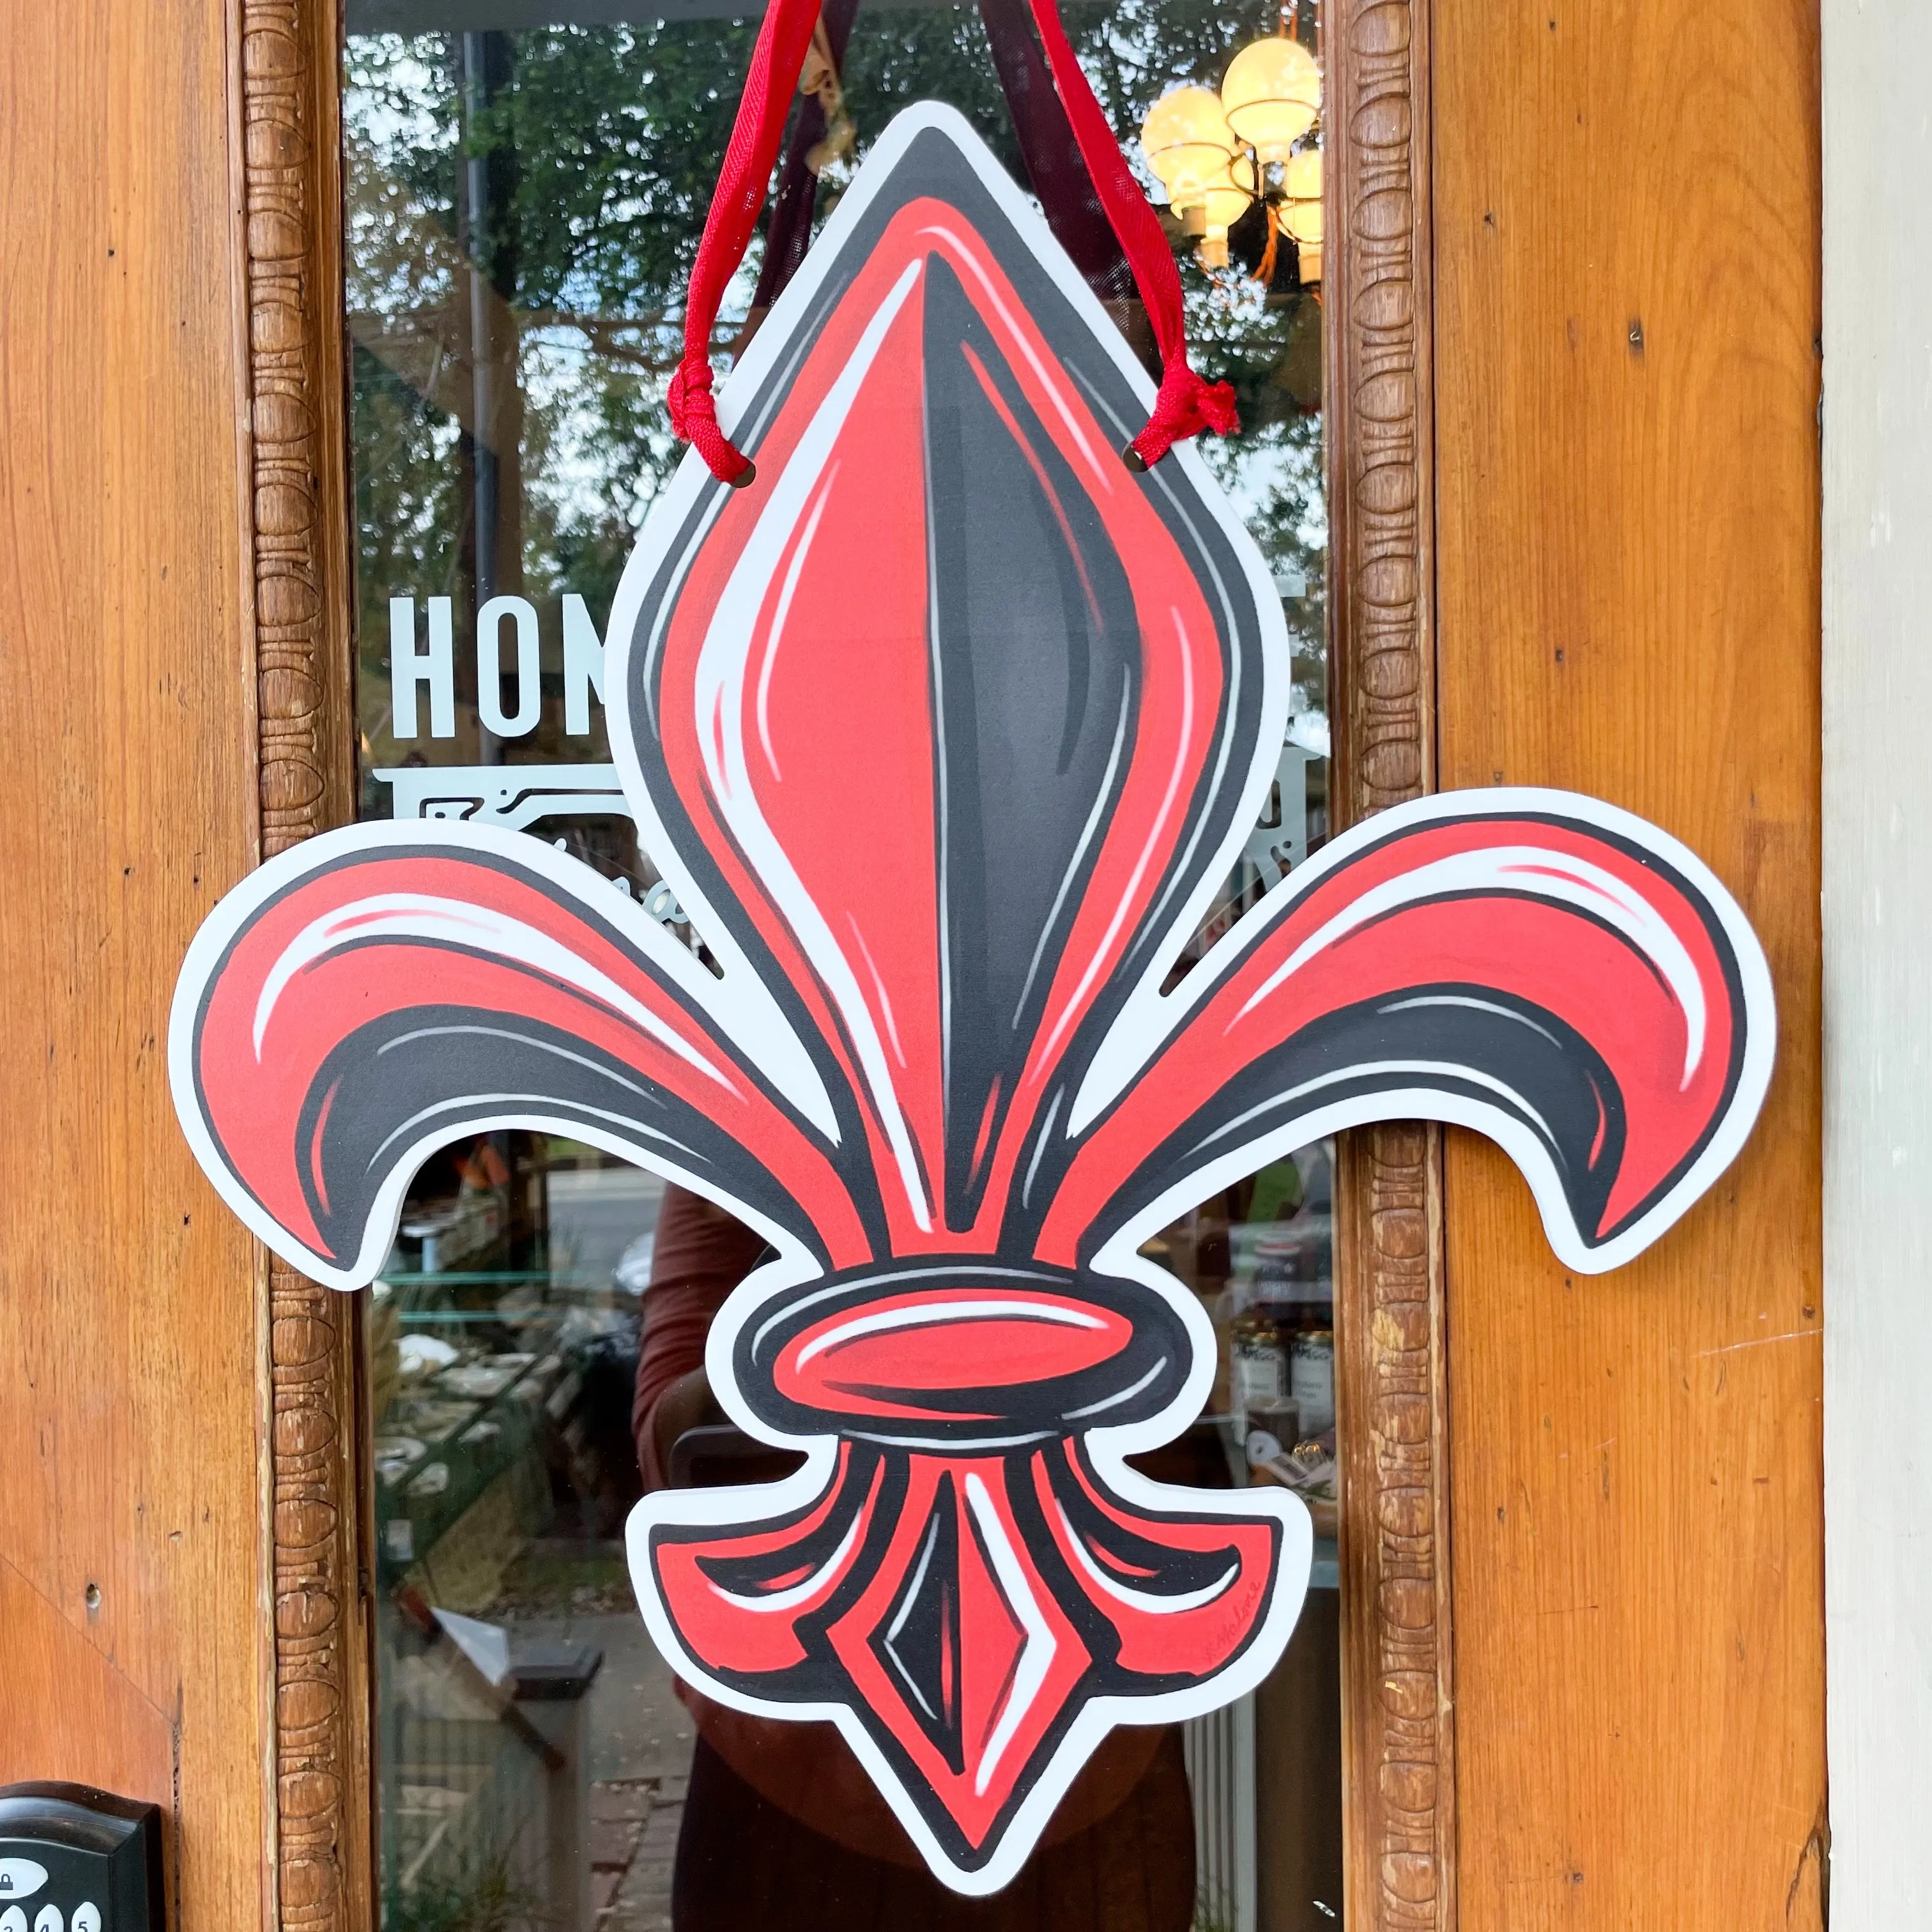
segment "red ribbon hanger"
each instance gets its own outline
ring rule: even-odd
[[[688,288],[682,358],[668,388],[674,430],[696,449],[716,478],[736,486],[753,480],[753,465],[719,428],[712,391],[711,338],[724,292],[742,260],[766,194],[796,86],[819,14],[819,0],[769,0]],[[1209,429],[1226,434],[1239,428],[1234,398],[1228,383],[1206,382],[1189,364],[1180,276],[1160,220],[1131,171],[1067,38],[1054,0],[1030,0],[1033,14],[1058,94],[1102,206],[1132,269],[1160,352],[1163,373],[1151,417],[1126,452],[1131,467],[1151,467],[1178,442]]]

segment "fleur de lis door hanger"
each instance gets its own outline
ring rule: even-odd
[[[720,419],[756,466],[750,488],[728,488],[689,453],[646,525],[615,603],[607,677],[613,746],[641,837],[716,962],[715,972],[590,868],[529,836],[450,823],[374,823],[318,837],[266,864],[216,908],[184,964],[170,1036],[176,1102],[194,1150],[225,1200],[274,1252],[319,1282],[352,1289],[384,1263],[410,1178],[435,1148],[488,1129],[573,1136],[728,1207],[776,1251],[725,1305],[706,1350],[712,1388],[742,1429],[806,1456],[783,1482],[648,1496],[628,1530],[635,1590],[656,1643],[690,1684],[740,1711],[835,1722],[939,1879],[963,1893],[992,1892],[1018,1872],[1078,1768],[1111,1727],[1196,1717],[1256,1686],[1282,1652],[1309,1579],[1310,1520],[1288,1492],[1168,1488],[1128,1467],[1202,1411],[1215,1341],[1198,1300],[1138,1250],[1186,1209],[1288,1150],[1353,1124],[1425,1117],[1491,1136],[1522,1170],[1565,1267],[1601,1271],[1653,1242],[1715,1180],[1749,1132],[1770,1074],[1773,1003],[1760,946],[1724,888],[1675,840],[1619,810],[1564,793],[1498,788],[1419,800],[1340,836],[1254,906],[1171,990],[1162,990],[1264,806],[1289,715],[1290,645],[1266,567],[1191,445],[1135,474],[1119,454],[1150,409],[1151,386],[1044,225],[961,118],[926,105],[886,130],[720,397]]]

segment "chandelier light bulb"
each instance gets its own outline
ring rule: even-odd
[[[1321,106],[1322,80],[1313,54],[1299,40],[1282,34],[1258,40],[1237,53],[1227,70],[1220,95],[1228,124],[1239,140],[1251,146],[1263,164],[1288,162],[1293,145],[1314,124]]]
[[[1324,238],[1323,168],[1322,151],[1312,148],[1292,155],[1287,162],[1283,176],[1282,226],[1304,249],[1320,250]]]
[[[1204,216],[1203,236],[1196,254],[1204,267],[1225,268],[1229,261],[1228,231],[1247,210],[1254,199],[1252,165],[1244,156],[1226,165],[1219,177],[1203,190],[1198,203]]]
[[[1197,85],[1174,88],[1153,105],[1142,124],[1142,142],[1150,166],[1166,190],[1171,206],[1180,214],[1203,205],[1210,190],[1226,183],[1230,164],[1238,147],[1219,98],[1212,90]]]

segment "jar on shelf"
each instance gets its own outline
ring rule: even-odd
[[[1262,1309],[1254,1306],[1238,1315],[1230,1330],[1230,1405],[1238,1436],[1244,1435],[1249,1411],[1257,1404],[1278,1402],[1290,1394],[1288,1354],[1274,1322]]]
[[[1294,1336],[1288,1351],[1288,1392],[1300,1408],[1304,1436],[1317,1436],[1334,1427],[1335,1420],[1334,1334],[1329,1328],[1306,1330]]]

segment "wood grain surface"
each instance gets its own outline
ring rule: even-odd
[[[0,739],[5,890],[0,893],[0,1779],[99,1777],[170,1808],[170,1890],[178,1922],[207,1932],[260,1928],[268,1904],[263,1291],[251,1242],[196,1171],[169,1105],[164,1048],[176,967],[198,920],[253,861],[257,836],[250,640],[244,616],[238,262],[229,10],[218,1],[80,0],[63,8],[0,0]]]
[[[1486,1144],[1450,1134],[1445,1180],[1454,1533],[1461,1922],[1469,1929],[1701,1928],[1726,1932],[1820,1925],[1825,1840],[1820,1296],[1818,46],[1812,0],[1507,1],[1435,10],[1439,758],[1444,789],[1499,782],[1571,785],[1646,814],[1699,851],[1742,901],[1768,947],[1780,1012],[1779,1066],[1754,1140],[1714,1194],[1640,1262],[1610,1276],[1567,1277],[1546,1249],[1522,1183]]]

